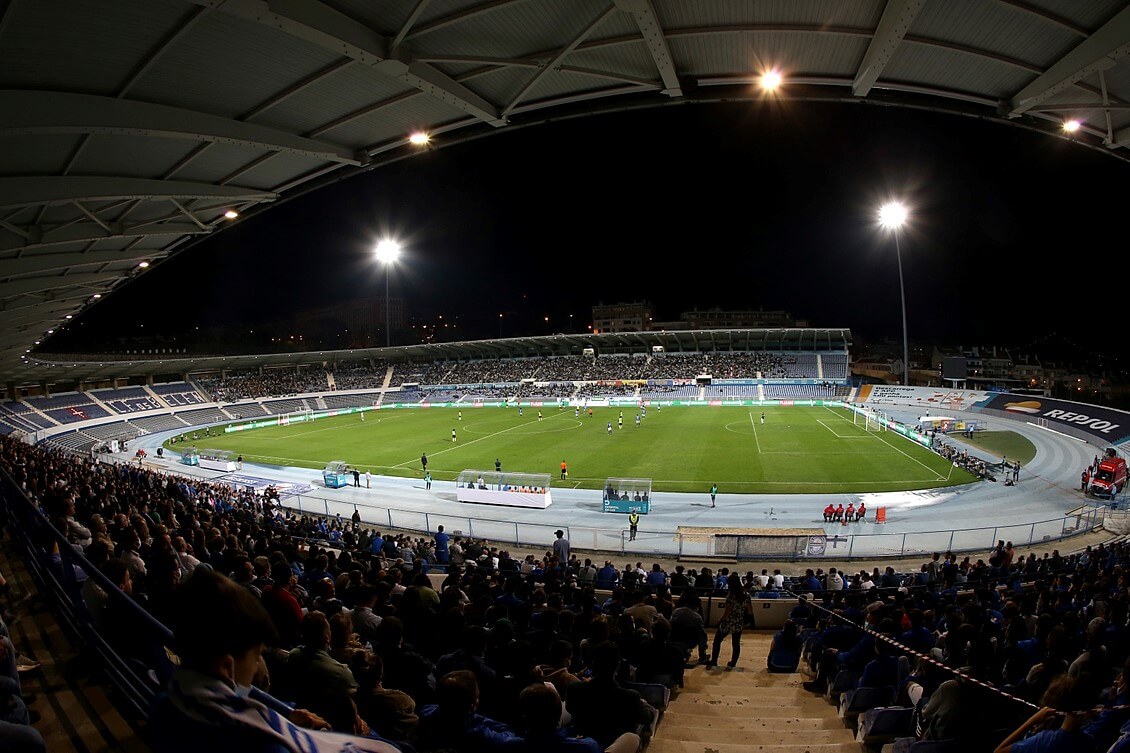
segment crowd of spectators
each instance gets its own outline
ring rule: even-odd
[[[475,539],[385,535],[352,519],[316,519],[290,515],[248,490],[160,473],[133,465],[102,464],[28,446],[5,437],[0,442],[0,463],[66,539],[126,597],[112,599],[91,577],[83,577],[83,594],[96,627],[121,655],[148,666],[152,659],[125,605],[134,602],[176,630],[183,602],[182,589],[199,567],[227,576],[268,614],[271,630],[259,686],[298,705],[312,719],[340,733],[368,735],[421,750],[492,750],[556,732],[527,717],[522,697],[529,686],[551,681],[564,730],[595,740],[584,750],[637,750],[654,728],[658,712],[623,682],[681,676],[683,652],[670,646],[670,632],[650,618],[634,621],[632,607],[654,599],[646,614],[673,612],[670,589],[630,591],[620,586],[609,598],[596,598],[596,569],[557,549],[541,557],[520,559]],[[442,564],[447,578],[435,589],[427,571]]]
[[[2,438],[0,464],[59,531],[131,600],[175,628],[182,589],[199,567],[229,577],[269,617],[270,637],[257,683],[330,728],[421,750],[500,750],[567,729],[595,740],[593,751],[648,739],[657,713],[631,686],[636,680],[678,687],[690,654],[705,656],[706,636],[702,598],[723,593],[730,571],[627,563],[598,565],[573,553],[517,556],[479,539],[384,533],[352,519],[299,517],[244,489],[166,474],[131,465],[98,464]],[[1127,657],[1130,550],[1123,544],[1090,548],[1076,555],[1020,556],[1004,541],[983,557],[936,554],[916,572],[811,570],[791,577],[776,569],[747,570],[742,587],[759,598],[813,595],[792,614],[818,691],[846,668],[864,672],[873,660],[890,658],[878,632],[965,674],[1035,703],[1065,675],[1089,702],[1125,706],[1125,687],[1114,684]],[[1000,741],[1025,713],[991,691],[948,688],[949,676],[935,664],[915,661],[916,673],[900,690],[921,715],[921,737],[957,736],[984,747],[986,739]],[[87,577],[82,591],[96,626],[119,653],[146,662],[127,611]],[[558,718],[570,721],[547,730],[526,690],[547,681],[553,686]],[[1112,744],[1125,712],[1110,711],[1090,734],[1103,751]],[[446,573],[438,588],[428,574]]]
[[[245,372],[233,372],[223,377],[215,376],[199,377],[194,380],[214,401],[233,402],[240,400],[287,396],[312,392],[324,392],[328,390],[328,383],[325,372],[319,367],[302,368],[297,370],[288,366],[284,368]]]
[[[731,379],[817,377],[814,365],[811,373],[795,374],[799,362],[795,355],[767,352],[718,352],[714,353],[673,353],[630,355],[528,357],[511,359],[497,358],[439,362],[428,364],[399,364],[394,367],[393,386],[408,382],[437,385],[454,385],[518,383],[525,379],[533,379],[539,382],[584,382],[634,380],[692,379],[701,374],[711,374],[717,379]],[[384,373],[381,369],[379,376],[383,381]]]
[[[792,613],[807,673],[814,678],[804,686],[815,692],[890,688],[897,705],[913,708],[913,732],[891,744],[894,750],[905,751],[916,741],[951,741],[951,750],[1125,751],[1130,743],[1126,680],[1130,677],[1130,585],[1126,573],[1130,563],[1130,546],[1124,543],[1094,546],[1064,558],[1057,550],[1042,555],[1018,556],[1010,542],[1000,541],[984,559],[936,553],[914,575],[899,575],[891,568],[847,577],[832,570],[825,574],[810,570],[792,590],[809,594]],[[908,656],[909,677],[898,678],[899,656]],[[1030,719],[1032,708],[1043,709]]]
[[[383,385],[390,363],[379,360],[373,363],[349,364],[338,364],[333,371],[334,382],[336,390],[380,389]]]
[[[23,689],[21,674],[39,668],[39,664],[18,653],[8,625],[20,617],[15,611],[30,598],[31,594],[20,594],[0,572],[0,749],[10,753],[46,753],[46,744],[41,734],[32,725],[38,718],[38,714],[28,708],[28,704],[34,702],[34,696]]]
[[[816,373],[795,374],[799,362],[796,355],[768,352],[717,352],[713,353],[667,353],[644,355],[566,356],[515,358],[494,358],[391,365],[394,370],[390,384],[395,387],[408,383],[432,386],[455,385],[500,385],[486,393],[485,388],[476,388],[473,396],[523,399],[527,397],[571,397],[576,383],[640,380],[692,379],[704,373],[712,374],[715,379],[817,377]],[[233,372],[222,378],[215,376],[198,377],[195,382],[214,400],[226,402],[328,391],[328,380],[321,368],[309,367],[296,370],[289,367],[261,371]],[[377,389],[383,387],[390,362],[338,365],[332,373],[336,390]],[[588,396],[632,394],[635,389],[595,386],[583,388]],[[530,378],[546,386],[536,388],[520,383]],[[649,389],[652,393],[663,388],[658,385]],[[457,389],[458,397],[470,393]]]

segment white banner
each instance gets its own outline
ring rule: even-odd
[[[869,404],[898,404],[919,406],[927,408],[934,407],[947,410],[966,410],[974,405],[988,400],[998,393],[976,390],[953,390],[895,385],[865,385],[860,388],[857,400]]]

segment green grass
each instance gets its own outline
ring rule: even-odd
[[[1009,462],[1019,461],[1023,466],[1035,457],[1036,449],[1033,443],[1025,437],[1017,433],[1009,431],[977,431],[971,439],[962,439],[967,443],[1000,457],[1006,457]]]
[[[501,459],[503,471],[552,474],[553,485],[600,489],[608,477],[651,478],[655,491],[704,491],[715,481],[722,493],[833,493],[890,491],[941,487],[971,482],[972,476],[894,432],[867,432],[853,423],[850,411],[820,407],[765,407],[765,424],[760,423],[761,409],[740,407],[650,407],[640,427],[635,426],[635,409],[624,408],[624,429],[616,428],[620,408],[593,408],[593,417],[551,407],[541,409],[545,420],[538,421],[536,408],[526,408],[520,418],[516,408],[464,408],[459,422],[456,409],[401,409],[367,412],[362,422],[357,414],[189,440],[198,448],[227,449],[241,454],[249,462],[321,469],[330,460],[341,460],[376,474],[420,477],[420,454],[426,451],[433,478],[451,480],[463,469],[493,470],[495,458]],[[558,479],[561,460],[567,461],[570,471],[567,483]],[[458,431],[458,443],[451,443],[451,429]],[[605,429],[609,420],[614,425],[611,437]],[[164,445],[175,450],[186,445]]]

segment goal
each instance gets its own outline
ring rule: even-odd
[[[886,431],[887,427],[886,422],[875,411],[864,409],[853,411],[853,423],[858,426],[869,432],[874,431]]]

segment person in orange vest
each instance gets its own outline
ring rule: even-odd
[[[1087,488],[1090,478],[1090,469],[1088,466],[1082,473],[1081,482],[1081,491],[1086,492]]]
[[[865,505],[862,501],[856,511],[856,522],[864,519],[866,514]]]
[[[560,466],[561,479],[566,479],[568,471],[567,470],[567,463],[563,460]]]
[[[835,510],[834,506],[830,502],[824,510],[824,522],[831,522],[834,516]]]
[[[844,509],[842,503],[841,503],[836,506],[833,518],[834,521],[843,521]]]

